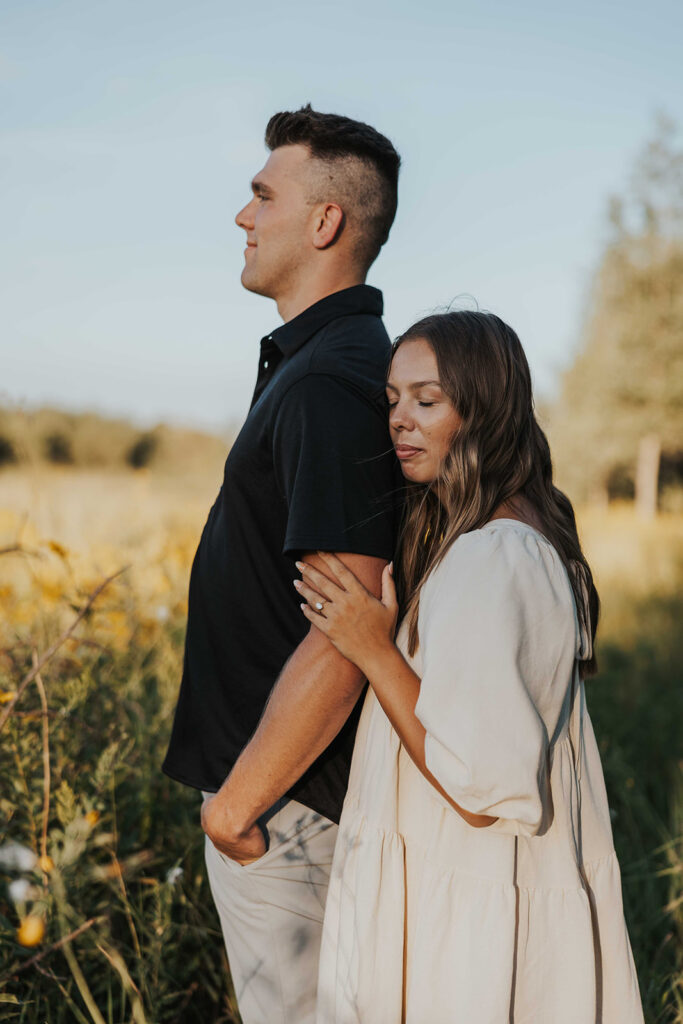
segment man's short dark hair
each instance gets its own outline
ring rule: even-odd
[[[342,208],[349,226],[355,237],[354,252],[364,271],[373,263],[388,237],[397,209],[397,192],[400,157],[390,141],[369,125],[344,116],[317,112],[308,104],[297,111],[277,113],[271,117],[266,128],[265,143],[271,151],[285,145],[307,145],[312,157],[323,164],[327,173],[314,183],[312,202],[337,201]]]

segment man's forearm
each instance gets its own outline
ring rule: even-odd
[[[362,691],[364,678],[358,669],[341,656],[322,635],[312,630],[288,660],[275,686],[255,734],[243,751],[218,794],[231,832],[239,835],[292,786],[333,740],[348,718]]]
[[[256,732],[241,754],[228,777],[212,802],[208,834],[212,837],[219,834],[230,845],[231,837],[237,840],[249,832],[257,818],[290,788],[334,739],[348,718],[362,692],[364,677],[361,671],[342,656],[319,630],[312,627],[285,665],[275,685]],[[386,561],[380,558],[346,553],[338,555],[374,595],[381,593],[381,577]],[[324,573],[327,567],[318,554],[306,553],[306,560]]]

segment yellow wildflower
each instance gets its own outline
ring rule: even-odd
[[[45,932],[45,924],[43,918],[34,914],[30,914],[22,920],[17,931],[17,940],[22,946],[31,947],[38,945],[43,939]]]
[[[44,855],[39,858],[39,866],[44,873],[49,873],[53,870],[55,865],[53,859],[48,855]]]
[[[97,824],[100,818],[100,812],[96,810],[90,810],[85,815],[85,819],[90,826],[93,827]]]
[[[64,597],[64,587],[62,583],[53,579],[43,579],[41,582],[41,596],[42,600],[51,604],[55,604],[61,601]]]

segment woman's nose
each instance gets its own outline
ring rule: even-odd
[[[401,402],[397,402],[390,411],[389,422],[390,428],[395,430],[404,429],[410,429],[412,425],[406,405]]]

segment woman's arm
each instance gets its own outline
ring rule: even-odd
[[[485,827],[498,820],[493,816],[472,814],[460,806],[452,799],[427,768],[425,761],[425,743],[426,731],[414,713],[420,689],[420,679],[406,661],[397,646],[393,644],[386,652],[379,652],[362,669],[374,691],[384,711],[412,760],[425,777],[469,824],[475,827]]]
[[[429,771],[425,762],[425,730],[414,713],[420,690],[420,679],[406,661],[393,640],[398,610],[394,585],[390,566],[385,569],[382,578],[382,597],[380,601],[367,591],[352,573],[335,556],[320,553],[339,583],[339,587],[332,585],[327,577],[306,563],[296,563],[304,579],[303,584],[296,580],[298,592],[309,602],[302,605],[303,614],[327,636],[342,654],[363,672],[408,754],[424,776],[472,827],[485,827],[496,821],[495,816],[471,814],[453,800]],[[318,613],[313,609],[322,596],[324,600],[322,612]]]

